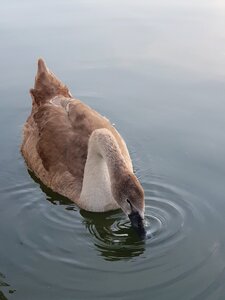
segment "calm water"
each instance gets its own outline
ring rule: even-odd
[[[158,0],[121,0],[96,1],[84,0],[6,1],[2,0],[0,12],[1,62],[0,85],[0,126],[1,130],[0,187],[0,299],[33,300],[109,299],[196,300],[225,300],[225,157],[224,153],[225,145],[225,4],[223,0]],[[145,190],[146,198],[146,218],[148,237],[146,241],[139,241],[125,216],[119,211],[103,214],[97,214],[81,211],[68,200],[51,192],[28,172],[19,151],[22,126],[30,111],[31,101],[28,91],[32,86],[36,67],[36,59],[41,56],[45,58],[49,66],[70,88],[73,94],[109,118],[123,135],[130,151],[136,172]]]

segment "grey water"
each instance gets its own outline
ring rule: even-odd
[[[38,0],[2,0],[0,10],[0,206],[0,299],[33,300],[109,299],[196,300],[225,300],[225,295],[225,135],[225,3],[221,0],[138,0],[75,0]],[[38,57],[43,57],[49,66],[69,87],[73,94],[111,120],[125,139],[133,160],[135,171],[145,190],[147,239],[141,241],[132,229],[129,221],[121,211],[99,214],[82,211],[67,199],[52,192],[28,171],[20,152],[22,127],[31,109],[29,90],[33,85]]]

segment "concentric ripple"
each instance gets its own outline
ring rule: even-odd
[[[140,289],[157,298],[161,290],[170,290],[175,283],[177,286],[190,285],[193,275],[197,283],[205,277],[205,285],[199,286],[193,299],[199,299],[200,295],[210,294],[214,287],[219,288],[221,280],[219,275],[224,276],[225,263],[221,263],[220,267],[214,257],[223,259],[221,243],[215,240],[212,233],[207,239],[204,235],[206,231],[208,217],[213,214],[222,221],[221,216],[212,206],[190,193],[157,179],[149,182],[142,182],[145,192],[146,211],[145,216],[145,224],[147,232],[146,239],[141,239],[133,229],[128,218],[119,210],[107,213],[92,213],[78,209],[74,204],[40,185],[44,193],[41,193],[37,185],[24,183],[15,187],[10,191],[9,187],[5,191],[9,196],[17,191],[18,203],[11,216],[16,222],[15,230],[16,237],[23,250],[20,254],[20,265],[15,257],[10,258],[11,262],[36,281],[43,285],[57,284],[60,289],[75,291],[82,296],[87,292],[87,287],[82,284],[91,273],[93,284],[89,288],[90,293],[100,289],[101,278],[110,272],[115,284],[120,284],[119,278],[123,277],[126,282],[138,281],[139,289],[126,285],[121,286],[120,296],[126,299],[134,299],[139,296]],[[202,245],[195,254],[191,259],[188,254],[194,242],[199,244],[199,239],[202,239]],[[108,296],[112,297],[116,296],[115,288],[108,286]],[[139,282],[139,277],[146,279]],[[56,271],[58,276],[53,276]],[[207,230],[210,234],[210,226]]]
[[[68,253],[73,253],[74,243],[67,243],[76,237],[80,243],[75,247],[87,244],[101,255],[106,260],[116,261],[121,260],[128,260],[141,255],[149,248],[153,251],[155,248],[158,254],[171,247],[183,239],[185,235],[185,223],[186,215],[191,215],[191,207],[187,206],[182,198],[182,192],[156,183],[144,184],[146,199],[146,205],[145,224],[147,232],[147,236],[145,240],[141,240],[131,226],[129,219],[120,211],[105,213],[92,213],[84,211],[80,211],[66,199],[50,191],[39,182],[43,191],[47,194],[47,199],[51,202],[44,202],[38,198],[32,201],[24,203],[20,211],[21,221],[19,234],[21,242],[32,248],[39,249],[41,244],[42,249],[40,249],[39,254],[47,258],[58,260],[67,260]],[[62,239],[67,236],[66,242],[58,245],[59,250],[63,252],[58,255],[49,255],[49,251],[42,248],[55,243],[55,234]],[[31,236],[26,226],[30,216],[34,217],[36,215],[39,227],[35,235]],[[84,266],[83,261],[70,261],[72,263]],[[26,220],[21,217],[24,215],[28,216]],[[39,230],[43,227],[44,233]],[[93,267],[89,263],[88,268]],[[51,205],[51,203],[62,205]],[[65,258],[62,257],[64,252]]]

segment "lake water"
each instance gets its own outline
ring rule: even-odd
[[[221,0],[147,0],[97,1],[83,0],[2,1],[0,12],[1,61],[0,84],[0,154],[0,299],[33,300],[111,299],[194,300],[225,300],[225,295],[225,135],[225,2]],[[135,170],[145,190],[147,239],[140,242],[130,225],[129,220],[119,211],[102,214],[97,214],[81,211],[68,200],[51,192],[29,173],[19,151],[23,124],[31,110],[31,101],[28,90],[33,86],[37,57],[43,57],[49,66],[70,88],[74,95],[110,119],[121,133],[126,141],[132,157]]]

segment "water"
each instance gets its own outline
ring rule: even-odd
[[[0,91],[0,126],[1,130],[0,191],[0,299],[35,300],[107,299],[202,300],[225,300],[225,197],[224,115],[225,77],[225,5],[223,1],[195,0],[175,0],[71,1],[50,0],[42,1],[2,1],[0,13],[1,58]],[[98,214],[81,211],[68,200],[50,191],[28,172],[19,151],[22,126],[30,111],[31,101],[28,91],[33,85],[37,57],[43,56],[50,67],[70,88],[72,93],[110,119],[125,138],[132,157],[136,173],[145,189],[147,240],[140,241],[131,227],[129,221],[120,211]]]

